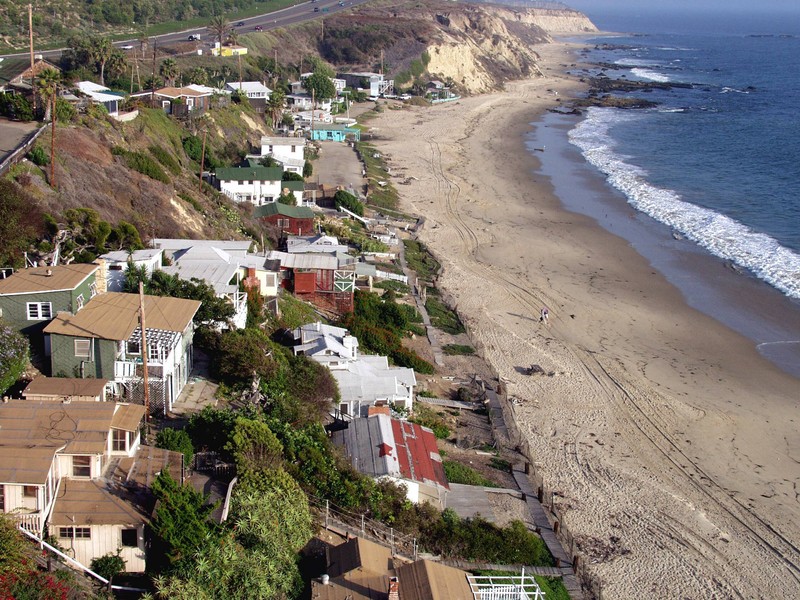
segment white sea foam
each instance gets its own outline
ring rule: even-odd
[[[620,66],[641,67],[655,68],[663,66],[662,63],[655,62],[650,60],[639,59],[633,58],[621,58],[613,63]]]
[[[676,230],[717,256],[745,268],[791,297],[800,298],[800,255],[782,246],[770,236],[756,232],[743,224],[723,214],[686,202],[674,191],[653,186],[646,179],[648,173],[639,167],[625,162],[625,158],[614,151],[615,143],[608,132],[614,124],[643,118],[645,114],[602,108],[590,108],[585,119],[569,133],[570,142],[579,147],[587,160],[607,176],[609,183],[624,193],[632,206]]]
[[[631,74],[642,79],[658,82],[667,82],[671,79],[666,75],[662,73],[647,69],[643,68],[631,68]]]

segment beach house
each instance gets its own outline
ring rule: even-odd
[[[78,313],[93,298],[101,291],[98,271],[100,267],[95,264],[77,264],[73,264],[48,267],[38,267],[19,270],[4,279],[0,279],[0,317],[16,329],[30,338],[36,348],[43,343],[42,333],[45,326],[60,312]]]
[[[283,171],[282,167],[268,167],[259,165],[255,160],[249,160],[249,166],[245,167],[217,168],[214,177],[214,183],[222,193],[235,202],[249,202],[257,206],[274,202],[281,194],[284,183],[282,182]]]
[[[93,298],[79,313],[59,312],[43,331],[49,339],[51,371],[56,376],[107,378],[114,395],[135,403],[144,404],[143,357],[146,356],[150,407],[151,414],[167,414],[188,380],[193,363],[194,316],[200,306],[200,301],[144,295],[146,349],[142,345],[142,330],[140,324],[140,295],[109,292]]]
[[[333,432],[333,443],[343,448],[345,454],[357,471],[376,479],[388,479],[405,486],[408,500],[416,503],[427,502],[444,511],[449,487],[433,431],[421,425],[389,417],[389,406],[369,408],[369,416],[348,422],[346,429]]]
[[[309,134],[311,140],[322,141],[333,141],[342,142],[350,140],[356,141],[360,141],[361,130],[358,128],[336,123],[313,123],[311,127]]]
[[[144,268],[148,276],[152,276],[153,272],[160,268],[163,257],[163,250],[148,248],[130,252],[121,250],[109,252],[101,255],[98,259],[105,262],[106,284],[107,291],[114,292],[119,292],[123,291],[126,273],[129,266],[137,268]]]
[[[269,156],[276,160],[282,166],[283,170],[295,173],[302,175],[305,162],[305,153],[306,139],[297,137],[286,137],[262,136],[260,143],[260,155],[252,158],[261,158]],[[251,158],[249,154],[247,158]]]
[[[232,92],[240,91],[245,94],[250,104],[258,113],[265,113],[267,103],[273,91],[261,82],[257,81],[244,81],[240,82],[236,82],[230,82],[226,83],[225,88],[226,92],[234,93]]]
[[[0,509],[36,537],[42,539],[46,530],[70,556],[87,568],[94,558],[117,552],[125,562],[125,571],[144,572],[146,555],[145,528],[154,503],[149,487],[156,473],[166,469],[179,481],[183,481],[183,454],[141,445],[140,431],[144,415],[144,406],[111,402],[81,402],[10,400],[0,405]]]

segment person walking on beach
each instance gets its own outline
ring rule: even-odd
[[[544,324],[548,324],[549,312],[548,308],[544,306],[541,310],[540,322],[543,322]]]

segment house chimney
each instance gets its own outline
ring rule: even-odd
[[[329,575],[327,574],[322,574],[320,577],[321,584],[324,585],[328,585],[329,583]]]
[[[399,589],[399,581],[397,577],[391,577],[389,582],[388,595],[387,600],[400,600]]]

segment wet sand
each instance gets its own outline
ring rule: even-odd
[[[796,485],[800,479],[800,441],[796,422],[800,382],[759,356],[752,341],[689,306],[680,291],[633,249],[628,241],[603,229],[592,218],[565,210],[532,154],[523,150],[529,122],[557,103],[553,89],[563,97],[580,86],[560,73],[568,46],[553,44],[538,47],[546,78],[509,84],[505,92],[469,98],[447,105],[385,112],[370,124],[381,134],[375,145],[389,156],[395,182],[413,175],[412,185],[398,185],[404,209],[427,217],[420,237],[444,264],[440,285],[453,299],[471,337],[518,403],[511,407],[538,472],[542,474],[593,576],[601,582],[604,598],[781,598],[794,596],[800,587],[800,524]],[[523,369],[537,363],[554,376],[527,376]],[[539,311],[546,305],[550,312],[549,326],[539,322]]]

